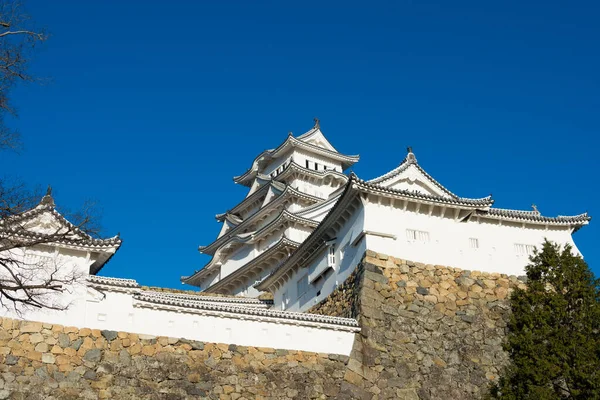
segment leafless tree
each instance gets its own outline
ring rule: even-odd
[[[6,115],[16,116],[16,110],[12,107],[9,96],[10,91],[17,83],[35,80],[27,71],[28,64],[35,46],[48,38],[44,32],[34,29],[28,16],[23,10],[21,2],[17,0],[0,0],[0,150],[7,149],[17,150],[20,146],[20,142],[18,132],[8,127],[5,122]]]
[[[68,305],[56,301],[55,294],[69,290],[81,277],[76,271],[61,263],[58,257],[44,256],[44,251],[50,254],[57,243],[75,243],[92,239],[99,229],[91,207],[85,207],[77,213],[63,213],[70,222],[65,219],[59,227],[41,232],[32,230],[30,225],[32,218],[45,212],[56,213],[50,191],[42,198],[40,191],[32,191],[24,184],[0,177],[0,306],[17,311],[27,308],[65,309]],[[0,151],[20,150],[21,144],[19,133],[5,124],[5,116],[15,116],[16,113],[10,102],[10,91],[16,84],[35,80],[28,72],[28,63],[35,46],[47,39],[45,33],[34,29],[28,16],[24,13],[21,2],[17,0],[0,0]],[[29,256],[24,252],[31,249]]]

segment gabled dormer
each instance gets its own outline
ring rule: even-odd
[[[455,200],[459,197],[443,186],[424,170],[418,163],[416,157],[412,151],[412,147],[407,149],[408,154],[398,167],[379,177],[368,181],[368,183],[377,185],[391,189],[412,191],[426,195],[437,196]]]
[[[110,238],[102,239],[93,237],[74,224],[67,220],[62,214],[57,211],[51,191],[49,186],[47,192],[38,205],[27,211],[0,219],[0,239],[11,240],[13,249],[20,249],[26,252],[40,247],[53,248],[60,252],[81,253],[90,259],[89,274],[95,275],[114,254],[119,248],[122,242],[118,234]]]
[[[297,137],[297,139],[311,145],[322,148],[326,149],[333,152],[338,152],[331,144],[326,138],[320,129],[320,121],[318,118],[314,118],[315,124],[313,128],[307,132]]]

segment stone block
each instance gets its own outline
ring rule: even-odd
[[[109,342],[117,338],[118,334],[116,331],[108,330],[102,330],[101,333],[102,336]]]
[[[84,357],[83,355],[83,360],[94,363],[100,361],[100,360],[102,356],[102,351],[99,349],[91,349],[87,351],[86,351]]]
[[[21,324],[20,329],[19,329],[21,333],[32,333],[39,332],[43,329],[43,324],[40,322],[32,322],[26,321]]]
[[[55,362],[55,357],[53,354],[49,353],[43,353],[41,359],[42,362],[46,364],[54,364]]]

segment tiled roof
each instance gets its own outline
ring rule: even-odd
[[[421,200],[424,201],[445,204],[452,204],[471,207],[490,207],[494,202],[491,197],[491,195],[480,199],[476,199],[457,197],[450,198],[446,197],[426,194],[420,192],[397,189],[391,189],[369,181],[362,180],[355,175],[351,175],[354,177],[354,181],[359,188],[369,191],[383,193]]]
[[[286,185],[282,183],[272,180],[269,176],[269,183],[265,184],[253,193],[245,198],[233,208],[224,213],[218,214],[216,215],[216,219],[220,222],[224,221],[226,216],[233,215],[237,215],[239,211],[244,209],[246,204],[250,204],[264,197],[269,188],[273,188],[282,192],[286,189]]]
[[[267,308],[273,304],[273,300],[265,300],[254,298],[249,298],[236,296],[214,295],[216,294],[209,295],[202,292],[181,291],[176,289],[162,288],[150,288],[140,286],[136,280],[120,278],[90,275],[86,278],[90,286],[106,289],[114,288],[115,290],[126,289],[132,289],[134,292],[141,293],[163,299],[164,301],[176,303],[185,302],[213,302],[231,304],[236,304],[242,306],[262,307]]]
[[[279,204],[288,196],[293,196],[312,201],[323,201],[323,200],[299,191],[288,185],[282,194],[277,197],[267,205],[246,219],[241,223],[228,231],[226,233],[219,237],[209,245],[205,246],[200,246],[199,249],[202,253],[213,254],[222,246],[226,243],[235,238],[238,233],[251,222],[261,216],[264,212],[276,210],[277,208],[272,206]]]
[[[203,292],[198,292],[198,294],[187,294],[163,292],[151,291],[142,291],[139,293],[161,299],[164,301],[174,305],[189,304],[200,302],[212,302],[228,304],[236,304],[240,306],[257,307],[268,308],[273,304],[273,300],[260,300],[256,298],[250,298],[234,296],[218,296],[206,294],[200,294]]]
[[[277,179],[284,179],[288,175],[294,172],[300,172],[314,177],[321,178],[321,179],[327,176],[335,176],[347,182],[348,177],[344,174],[340,172],[330,169],[317,171],[306,168],[298,164],[294,161],[291,161],[285,168],[281,173],[276,176]]]
[[[298,248],[300,244],[283,236],[280,240],[262,253],[245,264],[229,275],[224,277],[218,282],[205,290],[212,288],[222,286],[224,281],[226,283],[230,279],[244,272],[252,266],[268,257],[274,252],[280,248],[285,246],[294,248],[294,249]],[[185,283],[190,283],[192,279],[196,280],[210,273],[211,268],[205,266],[205,267],[195,273],[191,276],[185,277],[181,277],[181,281]]]
[[[107,248],[119,247],[122,241],[118,235],[107,239],[94,238],[71,223],[58,212],[54,207],[54,202],[44,201],[34,208],[21,214],[0,220],[0,235],[4,235],[8,237],[15,237],[30,241],[44,241],[78,247]],[[61,225],[69,232],[67,237],[61,233],[54,235],[41,233],[29,230],[23,227],[23,224],[46,212],[51,213]]]
[[[141,287],[136,280],[132,279],[117,278],[111,277],[107,277],[95,275],[90,275],[87,279],[90,284],[95,285],[101,285],[118,287],[127,288],[139,288]]]
[[[316,324],[322,324],[348,328],[359,329],[358,323],[355,319],[326,316],[320,315],[295,312],[290,312],[254,307],[245,307],[240,305],[226,304],[217,304],[208,302],[196,301],[189,301],[165,298],[152,293],[142,292],[133,297],[137,301],[168,306],[173,306],[202,311],[212,311],[222,313],[226,313],[236,317],[254,317],[263,319],[277,319],[288,320],[291,322],[304,323],[309,325]]]
[[[414,154],[411,150],[396,169],[394,169],[383,175],[373,179],[367,181],[368,183],[373,184],[378,184],[393,178],[398,175],[404,171],[409,167],[413,165],[439,189],[449,196],[455,199],[460,198],[442,185],[424,170],[418,163],[416,158]]]
[[[567,225],[579,225],[588,223],[591,219],[587,212],[578,215],[570,216],[560,216],[552,217],[542,216],[539,212],[533,211],[527,211],[492,208],[486,211],[479,210],[476,215],[485,216],[498,217],[504,219],[523,221]]]

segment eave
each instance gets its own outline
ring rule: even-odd
[[[296,163],[292,161],[285,168],[281,173],[276,176],[277,179],[282,181],[291,176],[295,174],[301,174],[305,176],[309,176],[318,179],[324,179],[328,177],[336,178],[341,180],[345,183],[348,180],[348,176],[342,173],[332,170],[325,170],[317,171],[305,168]]]
[[[478,210],[476,215],[480,217],[499,220],[540,225],[553,225],[579,227],[589,224],[591,218],[587,212],[578,215],[570,216],[558,216],[554,217],[542,216],[539,212],[533,211],[528,211],[505,209],[491,208],[488,210]]]
[[[283,152],[290,148],[300,148],[341,162],[343,169],[348,168],[359,160],[359,155],[345,155],[319,147],[295,138],[290,134],[282,144],[275,149],[271,150],[267,150],[258,155],[253,162],[252,166],[243,174],[233,178],[235,183],[247,185],[256,175],[259,169],[259,163],[262,161],[269,161],[275,159]]]
[[[281,192],[285,191],[286,185],[284,184],[270,179],[270,183],[264,185],[253,193],[244,199],[234,207],[226,212],[221,214],[217,214],[215,217],[219,222],[223,222],[227,216],[234,215],[238,214],[247,209],[253,204],[261,200],[267,194],[268,190],[272,188]]]
[[[232,273],[224,277],[218,282],[204,290],[205,293],[216,293],[228,286],[233,285],[235,281],[250,273],[253,268],[263,262],[267,261],[282,251],[286,250],[290,253],[297,249],[301,245],[283,236],[278,242],[262,253]]]
[[[288,185],[282,193],[276,198],[251,216],[235,227],[218,238],[208,246],[198,247],[201,253],[212,255],[216,252],[218,248],[225,244],[228,240],[239,233],[244,228],[268,212],[276,210],[279,205],[287,198],[291,197],[305,200],[311,202],[318,202],[323,201],[323,199],[301,192]]]
[[[192,281],[197,282],[202,278],[210,274],[214,269],[214,265],[220,258],[220,254],[221,250],[230,243],[235,241],[237,243],[252,243],[258,240],[286,222],[291,222],[314,228],[318,227],[318,222],[298,216],[289,212],[286,210],[282,210],[279,215],[279,216],[259,230],[244,237],[236,236],[221,245],[209,262],[197,272],[191,276],[187,277],[182,277],[181,282],[191,284]]]

